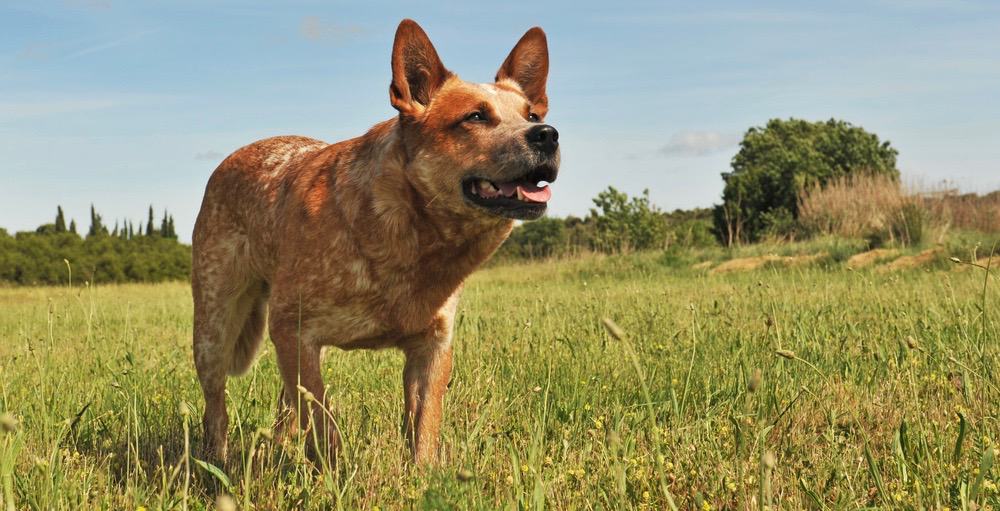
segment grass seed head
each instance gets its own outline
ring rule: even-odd
[[[315,402],[316,400],[315,395],[310,391],[301,385],[296,385],[297,390],[307,402]]]
[[[919,346],[916,340],[913,336],[907,336],[905,339],[906,344],[909,349],[917,349]]]
[[[775,351],[776,354],[786,359],[793,360],[797,358],[796,354],[790,350],[786,350],[780,349]]]
[[[765,467],[769,469],[773,470],[776,466],[777,461],[775,455],[770,451],[765,451],[762,457],[762,462]]]
[[[11,413],[5,412],[0,417],[0,429],[5,433],[12,433],[16,431],[19,424],[19,422],[15,416]]]
[[[235,502],[232,497],[228,495],[222,494],[217,497],[215,502],[216,508],[220,511],[236,511],[237,507]]]
[[[625,332],[613,321],[609,318],[603,318],[602,321],[609,334],[617,340],[622,340],[625,336]]]
[[[456,478],[462,482],[472,481],[475,477],[474,473],[470,470],[466,469],[461,469],[456,473]]]
[[[178,412],[183,418],[187,418],[191,415],[191,411],[190,407],[187,403],[182,401],[178,407]]]
[[[751,374],[748,379],[747,384],[747,390],[752,393],[757,391],[760,386],[762,381],[762,377],[761,373],[759,369],[755,369]]]
[[[262,427],[257,430],[258,436],[265,439],[269,441],[273,440],[273,432],[268,428]]]

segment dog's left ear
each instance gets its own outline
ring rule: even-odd
[[[433,95],[451,74],[443,65],[433,45],[424,31],[414,20],[404,19],[399,25],[396,32],[392,52],[392,81],[390,87],[390,98],[392,106],[401,113],[414,116],[420,114],[429,103]]]
[[[496,74],[496,82],[507,79],[512,80],[518,84],[527,97],[534,105],[543,107],[547,105],[546,85],[549,63],[547,41],[544,31],[539,27],[533,27],[524,34],[512,50]]]

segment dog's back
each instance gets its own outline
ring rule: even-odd
[[[211,258],[212,250],[204,250],[208,246],[235,247],[247,242],[254,252],[233,253],[233,257],[256,273],[269,273],[266,254],[273,251],[272,233],[277,211],[283,199],[283,193],[304,167],[299,163],[329,145],[321,141],[301,136],[281,136],[261,140],[239,149],[224,160],[213,173],[207,185],[201,209],[197,218],[192,242],[199,247],[194,253],[193,270],[196,277],[208,269],[199,259]]]

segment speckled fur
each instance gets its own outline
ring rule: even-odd
[[[278,429],[321,427],[323,441],[311,446],[314,455],[333,456],[339,439],[327,412],[316,407],[313,413],[298,413],[298,424],[285,424],[299,399],[295,391],[299,385],[327,404],[320,369],[320,351],[329,345],[345,349],[395,347],[405,352],[404,383],[405,407],[404,432],[418,463],[436,460],[443,398],[451,374],[451,340],[454,315],[464,279],[497,249],[512,229],[512,221],[470,205],[462,195],[460,179],[471,171],[487,177],[510,178],[531,155],[524,142],[528,113],[544,116],[548,107],[544,84],[548,66],[544,33],[536,28],[525,34],[499,71],[496,84],[469,84],[445,69],[422,29],[406,19],[398,28],[393,53],[393,80],[389,98],[400,116],[378,124],[361,137],[333,144],[298,136],[272,137],[241,148],[224,160],[209,179],[193,236],[194,356],[206,402],[204,419],[206,455],[225,460],[228,423],[225,401],[226,378],[246,371],[254,361],[267,322],[284,385]],[[491,127],[466,127],[459,121],[477,107],[490,109]]]

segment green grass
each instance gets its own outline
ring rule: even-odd
[[[994,277],[983,296],[983,271],[848,271],[839,267],[776,269],[715,276],[672,268],[661,253],[493,267],[470,279],[458,314],[454,374],[446,404],[442,467],[424,470],[410,466],[400,433],[402,356],[395,352],[328,352],[323,369],[346,446],[338,470],[318,474],[303,458],[301,440],[277,445],[257,433],[272,424],[280,385],[271,347],[247,376],[230,381],[231,464],[220,478],[186,457],[185,433],[188,429],[193,453],[200,442],[201,399],[190,352],[191,300],[186,284],[0,289],[0,412],[8,413],[0,437],[0,480],[5,509],[200,509],[214,507],[216,491],[229,492],[241,509],[442,509],[575,509],[668,508],[667,488],[678,509],[844,508],[967,509],[1000,508],[996,469],[989,466],[1000,437],[998,359],[1000,284]],[[622,341],[608,335],[601,318],[611,318],[626,334]],[[186,430],[182,402],[193,409]]]

